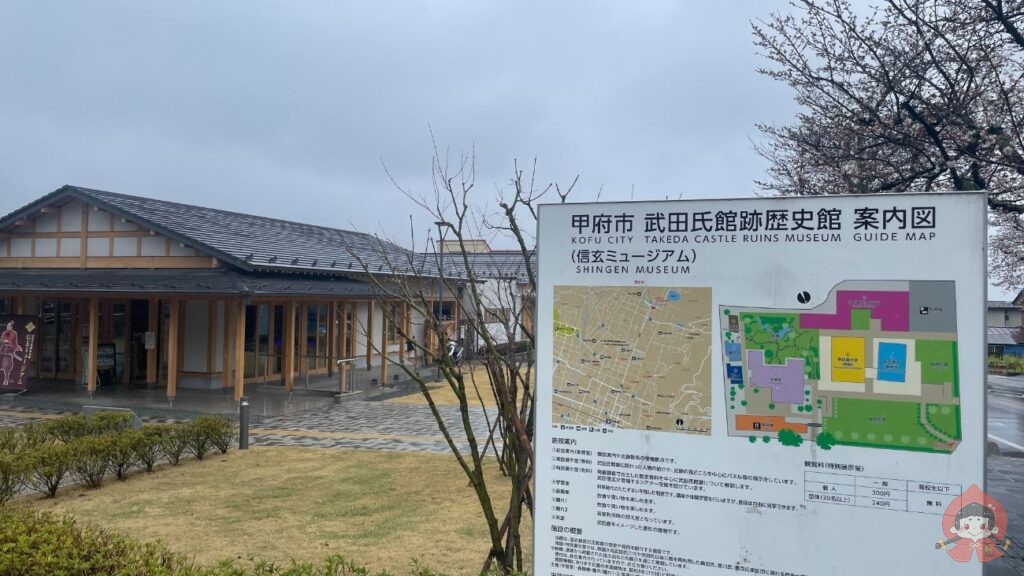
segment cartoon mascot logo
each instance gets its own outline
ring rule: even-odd
[[[935,546],[946,551],[950,557],[959,562],[970,562],[975,553],[979,562],[987,562],[1003,556],[1010,545],[1010,539],[1005,537],[1007,530],[1007,514],[998,501],[986,494],[976,485],[972,485],[969,489],[949,504],[943,517],[943,531],[948,538],[941,539]]]

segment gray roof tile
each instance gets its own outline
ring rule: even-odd
[[[36,207],[51,202],[61,196],[75,196],[177,240],[244,270],[310,273],[334,275],[368,272],[395,275],[414,275],[436,276],[436,266],[432,259],[365,233],[292,222],[283,220],[73,186],[66,186],[0,219],[0,228],[34,211]]]

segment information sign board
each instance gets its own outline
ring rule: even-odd
[[[986,201],[984,194],[933,194],[542,205],[538,236],[538,390],[536,435],[535,574],[770,574],[780,576],[891,574],[981,574],[981,563],[964,566],[935,546],[950,535],[943,515],[972,484],[984,487]]]

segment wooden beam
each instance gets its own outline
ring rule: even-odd
[[[95,297],[89,299],[89,321],[88,358],[87,389],[90,394],[95,392],[97,385],[97,357],[99,334],[99,299]]]
[[[177,299],[171,299],[169,303],[170,311],[168,325],[167,380],[167,397],[172,400],[176,397],[176,393],[179,366],[179,348],[180,322],[181,318],[180,309],[180,301]]]
[[[234,397],[238,401],[244,393],[245,348],[245,301],[239,300],[235,303],[234,324]]]
[[[290,392],[294,387],[294,380],[295,358],[296,354],[295,343],[296,304],[292,301],[288,301],[285,305],[285,309],[283,319],[284,324],[283,329],[283,336],[282,351],[284,355],[283,376],[285,388]]]
[[[147,361],[146,380],[147,387],[148,386],[157,384],[158,370],[158,353],[159,345],[154,341],[154,347],[146,350]],[[160,301],[155,298],[149,298],[147,332],[152,332],[155,336],[159,337],[159,323]]]

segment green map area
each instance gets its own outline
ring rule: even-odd
[[[803,330],[799,328],[799,317],[795,314],[767,313],[743,313],[739,315],[743,327],[744,339],[748,348],[764,350],[765,361],[769,364],[784,364],[787,358],[802,358],[805,362],[805,374],[808,379],[815,380],[819,378],[820,370],[819,347],[818,349],[819,334],[818,330]]]

